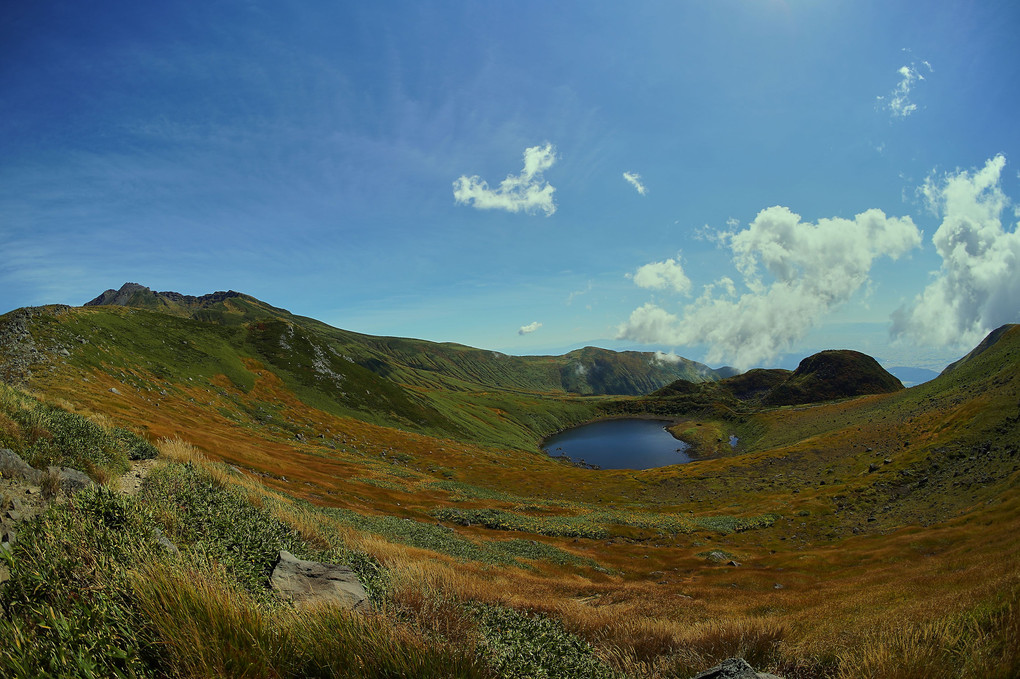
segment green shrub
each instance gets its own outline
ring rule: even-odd
[[[496,676],[503,678],[529,678],[600,679],[618,676],[595,655],[590,644],[565,630],[561,622],[538,615],[527,615],[508,608],[476,604],[470,607],[478,622],[483,639],[479,651]]]
[[[268,510],[255,506],[244,496],[218,484],[209,473],[190,463],[182,465],[168,465],[150,474],[139,496],[140,500],[162,524],[167,535],[178,547],[215,560],[250,594],[264,598],[268,596],[267,583],[279,551],[286,550],[298,555],[308,555],[308,550],[294,530],[271,515]]]
[[[158,650],[147,638],[145,624],[134,610],[125,571],[141,562],[154,545],[142,514],[130,499],[115,494],[101,486],[92,486],[22,526],[11,555],[6,558],[11,577],[2,594],[4,614],[0,619],[0,677],[70,677],[149,676]]]

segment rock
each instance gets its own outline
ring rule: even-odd
[[[8,523],[0,523],[0,548],[7,549],[9,550],[11,545],[16,543],[17,534],[12,522]]]
[[[63,467],[49,466],[48,471],[52,474],[57,474],[59,488],[67,495],[72,495],[94,483],[89,477],[82,472],[68,467]]]
[[[33,483],[39,483],[43,473],[33,468],[18,455],[11,450],[4,448],[0,448],[0,477],[7,478],[14,478],[23,479]]]
[[[273,570],[270,580],[272,587],[285,597],[293,600],[296,604],[309,603],[335,603],[346,609],[357,610],[367,607],[368,594],[355,573],[346,566],[301,560],[286,551],[281,551]]]
[[[729,559],[729,555],[724,552],[720,551],[711,551],[705,557],[707,561],[714,563],[724,563]]]
[[[109,392],[114,394],[117,395],[121,395],[121,393],[117,388],[113,387],[109,388]]]
[[[152,535],[161,546],[168,552],[174,554],[179,554],[179,550],[175,544],[166,537],[158,527],[154,527],[152,530]]]
[[[738,567],[742,565],[738,562],[734,560],[729,560],[726,565],[736,567]]]
[[[748,663],[740,658],[731,658],[724,661],[719,665],[696,675],[694,679],[758,679],[758,675]]]
[[[695,676],[694,679],[781,679],[775,675],[764,673],[757,673],[746,661],[741,658],[729,658],[718,665]]]
[[[879,469],[878,465],[874,463],[870,463],[869,466],[868,471],[870,472],[874,472],[878,470]]]

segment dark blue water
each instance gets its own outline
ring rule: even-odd
[[[674,438],[665,428],[671,423],[667,421],[640,419],[617,419],[597,422],[573,428],[552,436],[543,443],[543,449],[553,457],[565,455],[576,461],[580,461],[606,469],[646,469],[689,462],[691,458],[686,454],[687,444]]]

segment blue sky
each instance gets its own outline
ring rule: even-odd
[[[1017,232],[1020,156],[1016,119],[1020,94],[1020,6],[1013,2],[934,2],[782,0],[639,2],[449,2],[164,2],[22,3],[0,19],[0,311],[43,303],[79,304],[126,281],[194,295],[230,288],[349,330],[461,343],[515,353],[557,353],[584,344],[661,350],[717,364],[772,365],[824,348],[859,348],[888,364],[940,368],[1001,323],[1020,321],[1020,236]]]

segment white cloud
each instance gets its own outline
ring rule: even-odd
[[[910,97],[912,89],[917,82],[925,80],[922,70],[915,61],[908,65],[902,66],[897,72],[901,79],[889,96],[888,102],[884,103],[885,97],[877,97],[878,101],[897,118],[905,118],[917,110],[917,105],[911,101]],[[933,69],[927,60],[920,63],[931,73]]]
[[[674,352],[668,352],[656,351],[652,357],[652,361],[654,364],[663,365],[676,364],[683,360],[682,357]]]
[[[988,160],[982,168],[973,172],[961,171],[948,175],[939,183],[929,177],[921,190],[929,204],[944,219],[931,239],[943,262],[934,279],[913,302],[898,309],[893,315],[892,335],[934,345],[973,346],[991,330],[1003,324],[1020,321],[1020,232],[1016,223],[1011,229],[1004,229],[1001,220],[1010,201],[1000,188],[1000,176],[1006,162],[1002,154]]]
[[[633,279],[634,283],[640,287],[648,289],[671,289],[682,294],[687,294],[691,287],[691,281],[686,275],[681,264],[671,258],[664,261],[650,263],[642,266],[632,275],[628,274],[628,277]]]
[[[637,191],[642,196],[647,194],[647,189],[641,181],[641,175],[636,173],[627,172],[623,172],[623,178],[633,186]]]
[[[463,175],[453,182],[455,202],[459,204],[471,204],[478,209],[501,209],[516,213],[522,211],[529,214],[541,210],[548,216],[557,210],[552,196],[556,189],[544,180],[543,173],[554,164],[557,158],[554,147],[547,142],[544,146],[529,147],[524,152],[524,166],[520,175],[509,175],[502,181],[497,189],[490,189],[488,183],[476,175],[469,177]]]
[[[921,234],[909,217],[889,217],[875,208],[850,218],[821,219],[815,224],[803,221],[786,207],[775,206],[761,211],[744,231],[720,233],[720,238],[733,252],[733,263],[742,276],[746,292],[738,297],[735,282],[725,277],[705,287],[702,295],[677,315],[649,302],[633,312],[627,322],[618,327],[618,337],[642,342],[681,345],[705,344],[709,347],[705,360],[711,363],[728,362],[743,370],[774,359],[803,336],[827,313],[845,302],[868,281],[873,260],[884,255],[895,259],[921,244]]]
[[[524,335],[532,333],[539,329],[544,324],[536,321],[529,324],[519,327],[518,334],[523,336]]]

